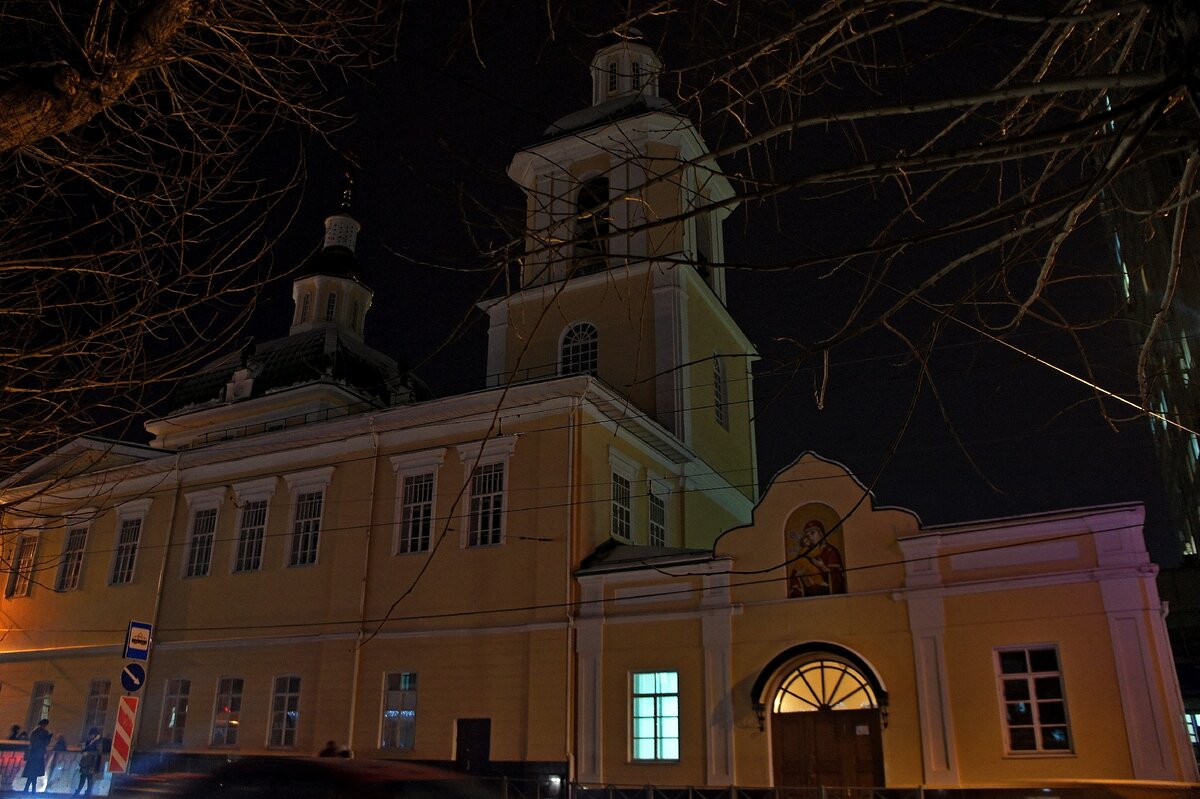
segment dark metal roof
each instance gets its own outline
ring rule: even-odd
[[[296,276],[301,277],[312,275],[324,275],[349,278],[357,280],[361,277],[357,256],[354,251],[346,247],[340,246],[324,246],[317,250],[306,259]]]
[[[240,367],[249,368],[254,375],[253,389],[248,399],[296,386],[322,381],[344,385],[379,401],[381,405],[393,404],[397,392],[414,383],[391,358],[347,338],[335,328],[329,327],[245,347],[241,352],[230,354],[208,365],[201,373],[179,382],[168,399],[168,413],[195,406],[222,403],[225,386]]]
[[[625,544],[613,539],[609,539],[602,543],[582,561],[576,574],[581,575],[646,568],[652,565],[662,567],[662,566],[709,561],[714,557],[711,550],[670,547],[648,546]]]
[[[650,112],[660,112],[675,113],[674,106],[668,101],[658,96],[643,94],[621,96],[606,102],[570,113],[558,119],[544,131],[543,140],[550,140],[574,132]]]

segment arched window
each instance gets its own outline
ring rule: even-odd
[[[832,658],[820,658],[801,664],[784,678],[772,702],[772,712],[777,713],[810,712],[822,710],[851,710],[874,709],[879,705],[870,681],[852,665]]]
[[[602,176],[591,179],[582,185],[577,195],[575,228],[574,233],[576,262],[575,275],[588,274],[604,268],[609,230],[609,180]]]
[[[596,376],[598,368],[598,333],[595,327],[588,323],[579,323],[568,329],[562,340],[560,359],[560,371],[561,375],[583,374]]]

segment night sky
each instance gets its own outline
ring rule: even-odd
[[[964,329],[946,329],[930,363],[947,413],[944,418],[926,385],[907,430],[889,460],[917,383],[918,371],[894,338],[872,335],[834,353],[823,410],[814,400],[820,362],[797,362],[793,340],[809,342],[833,329],[848,290],[838,276],[818,277],[819,272],[769,272],[738,268],[728,275],[729,309],[762,353],[755,385],[761,484],[807,449],[845,464],[874,489],[877,504],[907,506],[928,525],[1132,500],[1146,501],[1150,555],[1161,564],[1174,563],[1173,539],[1146,419],[1135,418],[1110,428],[1086,388]],[[502,244],[507,235],[498,223],[518,224],[524,199],[504,171],[517,149],[535,142],[554,119],[591,102],[586,60],[604,43],[560,30],[556,41],[548,41],[544,22],[534,16],[524,25],[504,25],[502,35],[479,36],[480,60],[467,44],[447,45],[454,32],[446,23],[415,17],[407,19],[401,60],[373,73],[371,86],[349,88],[347,103],[356,121],[329,141],[359,161],[351,211],[363,223],[358,252],[376,299],[366,322],[367,343],[413,367],[440,396],[482,387],[487,323],[474,302],[500,292],[481,252]],[[727,258],[742,265],[766,265],[785,260],[816,239],[863,236],[876,223],[870,208],[790,206],[785,202],[738,210],[726,225]],[[343,184],[344,160],[315,138],[305,146],[310,169],[300,212],[276,250],[277,269],[293,268],[320,242],[323,217],[336,210]],[[1102,382],[1124,390],[1135,349],[1116,327],[1087,339]],[[290,282],[282,279],[264,294],[250,332],[262,340],[285,335],[291,314]],[[1070,369],[1079,365],[1068,341],[1032,329],[1011,340]],[[1106,267],[1104,244],[1084,241],[1084,256]],[[1132,412],[1110,404],[1110,412],[1127,418]]]

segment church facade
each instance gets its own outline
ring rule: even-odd
[[[199,760],[254,754],[313,754],[331,739],[363,756],[448,763],[472,772],[591,784],[944,786],[1027,785],[1083,780],[1196,780],[1137,506],[1117,506],[927,530],[907,511],[874,507],[870,493],[841,467],[808,454],[777,478],[760,500],[751,409],[754,348],[725,307],[723,224],[735,196],[694,125],[657,94],[660,63],[650,48],[629,41],[600,50],[592,64],[593,106],[561,119],[508,167],[527,200],[527,238],[518,291],[480,305],[489,322],[485,388],[439,399],[362,338],[372,298],[355,255],[358,224],[347,210],[327,219],[324,242],[294,280],[294,317],[287,336],[222,357],[178,385],[163,416],[146,423],[150,445],[83,438],[5,482],[2,553],[9,574],[0,608],[0,717],[31,727],[44,715],[71,741],[93,725],[112,733],[127,623],[146,621],[155,631],[133,746],[142,763],[173,753]]]

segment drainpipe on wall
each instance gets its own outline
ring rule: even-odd
[[[156,589],[151,621],[156,636],[158,628],[162,602],[165,586],[165,578],[171,553],[182,486],[180,466],[181,453],[176,452],[174,469],[175,481],[175,487],[172,503],[171,513]],[[144,714],[139,712],[135,717],[135,726],[130,739],[133,747],[137,746],[140,722]],[[152,660],[147,660],[145,665],[146,673],[146,683],[150,683],[151,665]]]
[[[577,539],[577,509],[579,487],[582,481],[577,473],[580,467],[577,461],[576,438],[580,428],[578,422],[583,397],[576,401],[570,413],[567,428],[567,472],[569,476],[566,529],[566,577],[568,594],[573,594],[575,589],[572,572],[573,560],[573,547]],[[567,624],[565,640],[566,657],[564,662],[566,691],[565,734],[565,757],[568,773],[563,777],[566,784],[573,783],[575,774],[574,727],[576,697],[574,659],[574,608],[570,605],[566,608]],[[560,790],[565,792],[565,788],[560,785]]]
[[[353,662],[350,686],[349,712],[347,736],[347,748],[353,753],[357,697],[360,680],[361,652],[363,643],[369,574],[370,552],[375,515],[375,505],[374,501],[379,457],[379,439],[374,423],[376,417],[372,416],[370,420],[372,443],[372,464],[368,504],[368,515],[364,545],[363,572],[361,581],[359,610],[360,620],[354,646]]]

